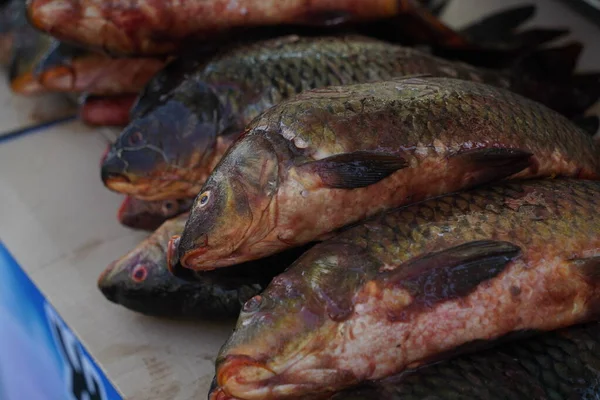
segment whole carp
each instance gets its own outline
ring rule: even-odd
[[[505,90],[474,82],[443,78],[413,77],[372,83],[320,89],[305,92],[270,109],[254,120],[218,164],[196,198],[183,234],[169,248],[177,250],[182,266],[195,269],[211,269],[263,257],[293,246],[326,238],[332,231],[385,210],[434,196],[505,178],[526,178],[560,176],[596,179],[600,177],[600,150],[591,137],[560,115],[542,105]]]
[[[349,229],[329,241],[317,245],[307,252],[285,272],[274,279],[264,292],[245,303],[234,332],[221,350],[216,362],[216,385],[212,398],[264,399],[311,398],[368,380],[381,379],[473,348],[511,333],[526,330],[554,330],[597,318],[600,311],[600,217],[596,211],[600,203],[600,181],[546,179],[539,181],[510,182],[437,198],[393,211]]]
[[[424,368],[402,374],[396,377],[350,389],[333,396],[330,400],[440,400],[444,399],[461,400],[483,399],[498,400],[597,399],[600,392],[600,323],[590,323],[540,335],[533,338],[502,345],[494,349],[476,354],[464,356]]]
[[[34,26],[62,40],[113,53],[130,54],[165,54],[177,51],[193,38],[195,43],[200,39],[217,42],[224,36],[233,32],[241,37],[250,27],[274,27],[283,25],[310,26],[336,26],[363,21],[377,21],[398,16],[404,18],[394,24],[396,31],[404,29],[416,39],[452,46],[466,46],[469,42],[459,34],[446,26],[428,10],[413,0],[374,0],[367,2],[360,0],[314,0],[310,2],[303,0],[242,0],[232,3],[228,0],[188,1],[171,1],[156,2],[125,0],[32,0],[28,2],[28,18]]]
[[[526,74],[502,72],[476,68],[465,64],[447,61],[417,50],[358,36],[308,38],[295,36],[283,38],[256,43],[231,49],[203,64],[193,73],[188,72],[196,64],[192,61],[170,64],[168,69],[188,74],[177,87],[173,75],[161,73],[149,86],[132,111],[137,117],[119,136],[102,168],[102,178],[107,188],[147,200],[191,197],[197,195],[207,177],[225,152],[249,122],[270,107],[300,92],[319,87],[385,80],[404,75],[427,74],[478,81],[513,90],[543,102],[565,113],[580,112],[599,98],[600,80],[593,84],[590,79],[581,84],[561,83],[559,79],[540,81]],[[536,55],[552,53],[565,54],[568,60],[576,59],[581,48],[574,44],[562,48],[539,51]],[[165,89],[162,96],[157,96],[157,87]],[[153,108],[148,105],[149,100],[157,100]]]
[[[203,273],[192,273],[185,280],[172,276],[168,270],[165,249],[170,237],[175,234],[180,234],[188,215],[183,214],[166,222],[138,246],[119,260],[112,263],[99,277],[98,286],[107,299],[134,311],[153,316],[180,318],[226,318],[237,317],[242,304],[251,297],[261,292],[275,275],[281,272],[302,254],[305,249],[299,249],[245,265],[236,266],[226,270]],[[260,268],[256,268],[256,263],[260,263]]]
[[[151,202],[138,199],[128,196],[123,202],[118,212],[118,220],[124,225],[136,229],[148,230],[153,231],[157,229],[168,220],[176,217],[181,214],[186,213],[190,209],[193,202],[193,198],[185,199],[171,200],[151,201]],[[178,234],[181,234],[185,220],[183,220]]]

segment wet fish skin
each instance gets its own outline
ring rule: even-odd
[[[594,399],[600,391],[600,344],[597,340],[600,336],[600,323],[591,323],[539,335],[532,338],[502,345],[496,348],[476,354],[468,355],[413,371],[391,378],[347,390],[333,396],[330,400],[413,400],[430,399],[459,400],[482,399],[542,400],[551,399]]]
[[[41,58],[35,66],[35,75],[46,90],[65,92],[83,92],[95,95],[111,95],[136,94],[143,89],[146,84],[164,65],[164,60],[156,58],[115,58],[83,49],[55,40],[53,45]]]
[[[597,213],[600,185],[598,181],[548,179],[537,181],[514,181],[441,197],[393,211],[353,227],[308,251],[284,273],[275,278],[265,291],[245,304],[233,334],[221,350],[216,363],[217,385],[214,396],[250,399],[294,398],[338,390],[366,380],[380,379],[447,357],[446,353],[479,340],[492,341],[512,332],[528,330],[553,330],[594,319],[600,310],[600,282],[597,277],[600,266],[600,218]]]
[[[111,53],[152,55],[173,53],[191,37],[215,40],[219,36],[240,28],[285,25],[335,25],[355,21],[371,21],[404,13],[418,13],[426,26],[430,24],[435,31],[440,30],[448,35],[454,33],[412,0],[377,0],[366,3],[361,0],[330,0],[314,1],[308,4],[303,0],[271,1],[241,0],[234,4],[224,0],[171,2],[108,1],[54,0],[31,0],[28,5],[28,16],[34,26],[64,40],[107,51]]]
[[[196,199],[183,235],[173,246],[178,248],[178,258],[185,267],[196,269],[216,268],[257,258],[310,241],[321,240],[337,229],[388,209],[442,194],[505,178],[530,178],[556,175],[593,179],[600,177],[599,149],[592,138],[561,116],[543,106],[508,91],[478,83],[444,78],[417,78],[413,77],[373,83],[320,89],[305,92],[268,110],[252,122],[215,168]]]
[[[175,318],[233,318],[237,316],[242,305],[248,299],[262,291],[274,276],[281,272],[303,253],[306,248],[280,254],[271,258],[240,266],[235,266],[226,270],[206,273],[190,274],[185,279],[177,278],[170,274],[166,266],[167,260],[165,250],[171,235],[180,234],[187,218],[187,213],[167,221],[145,240],[125,256],[109,265],[99,278],[98,286],[107,299],[134,311],[151,316]]]
[[[131,228],[152,231],[157,229],[168,220],[176,217],[181,214],[188,212],[193,202],[193,198],[173,200],[166,200],[150,202],[137,199],[128,195],[119,209],[118,215],[118,219],[120,223]]]
[[[535,96],[544,97],[545,90],[536,85],[530,90],[515,76],[436,58],[426,53],[360,36],[328,37],[313,38],[290,36],[280,39],[263,41],[253,45],[236,47],[211,60],[173,89],[174,81],[161,73],[133,109],[138,116],[122,133],[114,145],[103,169],[105,186],[113,190],[149,200],[195,196],[213,168],[233,141],[253,119],[266,109],[302,91],[320,87],[384,80],[403,75],[428,74],[480,81],[503,88],[509,88]],[[194,62],[175,64],[172,68],[189,72]],[[161,98],[157,100],[157,88],[166,88]],[[148,105],[153,99],[157,102],[153,109]],[[568,96],[560,95],[561,101]]]
[[[86,96],[80,101],[79,117],[81,121],[92,126],[105,126],[124,127],[129,121],[129,111],[136,98],[135,95],[126,94],[122,95],[96,96],[98,95]]]

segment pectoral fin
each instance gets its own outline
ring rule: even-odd
[[[464,151],[452,156],[452,162],[460,163],[462,168],[470,172],[464,175],[465,184],[464,188],[472,187],[477,185],[502,179],[520,172],[533,165],[532,153],[517,149],[493,148],[487,148]]]
[[[429,254],[409,262],[388,273],[384,280],[384,286],[404,289],[408,291],[413,299],[410,305],[401,309],[396,317],[403,319],[411,312],[424,308],[429,308],[439,303],[467,296],[477,288],[480,284],[497,276],[521,254],[521,249],[517,246],[505,241],[493,241],[474,241],[438,252]]]
[[[331,188],[346,189],[351,189],[365,187],[376,183],[382,180],[396,171],[407,167],[408,163],[402,156],[385,153],[364,151],[355,152],[337,155],[313,162],[309,162],[300,166],[299,170],[317,174],[323,185]]]
[[[595,257],[581,258],[570,260],[573,264],[583,276],[590,281],[597,283],[600,283],[600,256],[593,256]]]

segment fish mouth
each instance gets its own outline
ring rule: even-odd
[[[111,190],[120,193],[133,196],[137,199],[145,201],[158,201],[188,199],[197,195],[200,189],[198,182],[193,182],[182,180],[174,180],[155,177],[142,177],[133,175],[131,176],[122,172],[111,171],[102,167],[101,174],[104,185]]]
[[[117,264],[117,261],[112,261],[109,265],[100,275],[98,278],[97,285],[100,290],[109,301],[117,303],[117,297],[118,291],[116,285],[110,285],[108,282]]]
[[[246,355],[230,355],[223,359],[217,361],[217,374],[209,395],[209,399],[219,400],[234,399],[255,400],[272,398],[271,388],[268,384],[271,379],[277,376],[275,372],[262,363]]]
[[[63,66],[58,66],[47,70],[39,71],[39,80],[44,86],[55,90],[59,90],[68,91],[73,89],[75,83],[75,79],[73,71],[71,68]]]
[[[126,165],[124,161],[114,154],[107,154],[103,156],[101,167],[101,178],[106,186],[112,189],[111,186],[115,184],[122,183],[131,183],[131,181],[127,175],[124,172]]]
[[[187,268],[191,268],[195,269],[195,266],[200,264],[202,270],[211,270],[215,268],[207,267],[201,265],[202,263],[203,256],[208,252],[209,248],[208,246],[202,246],[204,247],[199,247],[193,250],[188,250],[190,251],[183,252],[183,256],[180,256],[180,260],[182,265]]]
[[[32,73],[28,72],[21,75],[12,80],[10,84],[12,90],[16,93],[25,95],[29,95],[48,91],[33,75]]]
[[[238,400],[233,397],[232,397],[225,393],[225,392],[222,388],[218,386],[216,376],[212,380],[208,396],[208,400]]]

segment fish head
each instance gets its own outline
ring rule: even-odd
[[[243,307],[233,334],[220,350],[216,363],[216,383],[213,392],[223,398],[258,399],[303,398],[316,398],[317,394],[329,392],[332,387],[344,387],[356,382],[357,378],[348,370],[337,366],[332,346],[344,346],[344,335],[340,335],[340,326],[352,314],[354,293],[364,277],[352,269],[352,264],[366,260],[348,245],[340,251],[331,251],[340,246],[318,245],[298,259],[285,273],[274,278],[265,291],[247,301]],[[345,274],[339,269],[350,266],[350,270]]]
[[[269,140],[259,135],[244,135],[229,150],[208,179],[193,204],[187,224],[177,246],[178,259],[184,267],[196,269],[210,269],[226,265],[248,261],[239,249],[242,245],[251,246],[254,240],[260,240],[272,228],[273,202],[279,183],[279,168],[277,155]]]
[[[120,223],[126,226],[136,229],[153,230],[158,228],[165,221],[175,217],[180,214],[188,211],[192,204],[193,199],[189,198],[179,199],[170,199],[154,201],[145,201],[129,196],[127,196],[119,209],[117,217]]]
[[[223,111],[219,100],[213,90],[206,85],[195,83],[193,88],[181,87],[156,107],[130,122],[113,145],[101,168],[101,175],[105,185],[112,190],[137,196],[146,200],[157,200],[186,197],[197,194],[199,187],[210,172],[217,149],[217,137],[221,131],[221,122]]]
[[[183,214],[175,218],[167,221],[150,236],[122,258],[111,263],[99,277],[97,283],[100,290],[108,300],[138,312],[155,315],[172,315],[182,308],[177,306],[182,302],[181,296],[185,296],[189,286],[186,281],[173,276],[168,270],[167,265],[166,244],[172,235],[181,231],[187,218],[187,214]]]

